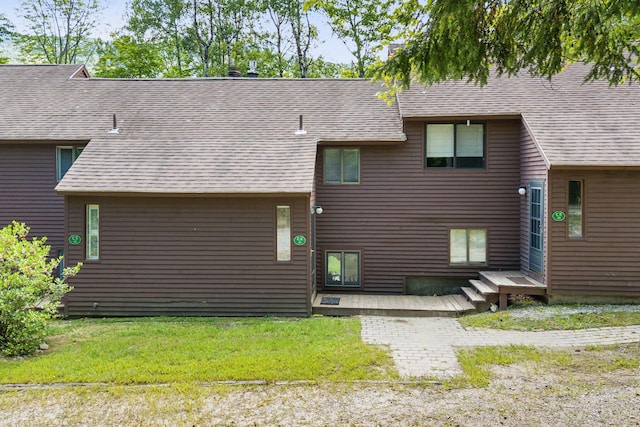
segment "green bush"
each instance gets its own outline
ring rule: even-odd
[[[24,224],[15,222],[0,230],[0,353],[9,356],[25,355],[34,353],[43,341],[49,319],[56,314],[61,298],[72,289],[65,281],[79,271],[81,264],[64,269],[64,280],[56,276],[55,271],[62,258],[49,259],[50,246],[46,245],[46,237],[28,240],[29,227]]]

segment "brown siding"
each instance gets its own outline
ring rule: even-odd
[[[275,206],[288,203],[292,208],[292,235],[301,234],[309,237],[309,198],[192,198],[145,198],[69,197],[68,212],[68,233],[84,235],[85,204],[100,204],[100,261],[85,261],[81,271],[71,282],[76,287],[68,297],[69,315],[74,316],[155,315],[264,315],[271,314],[305,316],[310,314],[308,246],[293,246],[292,262],[275,262]],[[69,260],[74,263],[84,259],[83,245],[68,246]]]
[[[550,210],[567,212],[567,180],[572,179],[584,179],[584,239],[568,239],[567,234],[567,221],[550,223],[552,264],[550,272],[551,293],[558,295],[605,296],[640,296],[640,222],[637,217],[640,210],[640,171],[621,170],[617,171],[552,171],[551,180],[552,195]]]
[[[545,201],[548,200],[547,172],[547,168],[543,158],[539,150],[524,124],[521,128],[521,185],[527,187],[531,181],[541,181],[545,183],[544,188],[544,193]],[[520,249],[520,270],[524,272],[529,272],[529,201],[530,194],[528,191],[526,195],[521,197],[520,214],[520,230],[521,234]],[[543,251],[544,251],[543,260],[545,272],[542,276],[536,273],[530,273],[541,281],[545,282],[546,277],[548,254],[548,235],[544,232]],[[543,227],[547,228],[546,219],[548,218],[547,211],[548,203],[543,203],[545,210],[544,216],[545,220]]]
[[[54,252],[64,244],[64,197],[57,194],[54,190],[56,183],[56,146],[47,144],[23,144],[0,145],[0,228],[14,220],[25,223],[31,227],[31,236],[37,237],[47,236],[49,244]]]
[[[519,197],[517,193],[520,178],[519,163],[520,123],[517,119],[487,122],[487,169],[478,171],[450,170],[442,171],[424,170],[423,163],[424,123],[410,122],[406,124],[407,143],[397,146],[361,147],[361,183],[357,185],[331,185],[323,183],[322,152],[319,153],[316,167],[317,203],[323,206],[325,212],[317,218],[317,254],[318,288],[324,288],[324,252],[329,249],[362,250],[363,287],[359,291],[390,293],[403,293],[406,276],[439,277],[471,277],[477,275],[478,269],[517,269],[519,265]],[[487,227],[489,243],[488,265],[484,267],[450,267],[448,260],[448,230],[452,227]]]

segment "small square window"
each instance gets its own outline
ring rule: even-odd
[[[487,233],[486,229],[450,229],[450,264],[469,265],[475,264],[480,265],[486,265],[487,259]]]
[[[346,149],[328,148],[324,150],[324,182],[332,184],[354,184],[359,183],[360,173],[360,162],[359,149]]]

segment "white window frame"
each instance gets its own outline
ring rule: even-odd
[[[488,265],[488,249],[489,245],[488,238],[488,230],[485,228],[451,228],[449,231],[449,261],[450,265],[455,266],[484,265]],[[482,232],[484,235],[484,245],[483,260],[471,259],[471,247],[470,243],[471,239],[471,234],[474,232]],[[465,257],[464,261],[453,261],[454,249],[453,247],[454,243],[453,233],[465,231]]]
[[[62,163],[61,152],[63,150],[71,150],[71,154],[72,158],[71,163],[72,161],[72,165],[80,155],[84,147],[76,146],[56,146],[56,177],[57,181],[63,180],[62,179],[66,173],[62,173],[62,166],[61,161]]]
[[[292,260],[292,249],[291,212],[291,205],[278,205],[276,209],[276,260],[279,262],[287,262]],[[287,223],[281,223],[281,217],[280,213],[286,211]]]
[[[570,239],[584,239],[584,216],[584,186],[585,188],[584,179],[569,179],[567,183],[567,234]],[[571,183],[573,182],[578,183],[580,187],[580,193],[578,197],[579,206],[575,206],[571,204]]]
[[[85,238],[86,248],[85,260],[99,260],[100,256],[100,223],[99,204],[86,204],[86,234]],[[92,222],[92,212],[97,211],[97,217],[95,223]],[[95,245],[91,238],[95,237]]]

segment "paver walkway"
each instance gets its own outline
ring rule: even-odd
[[[435,377],[446,377],[461,374],[461,369],[457,361],[454,347],[463,346],[516,345],[531,345],[543,347],[565,347],[640,342],[640,325],[624,327],[613,327],[568,331],[552,331],[530,332],[495,330],[464,329],[456,318],[428,318],[361,316],[363,341],[373,344],[388,345],[401,375],[408,377],[430,376]]]

